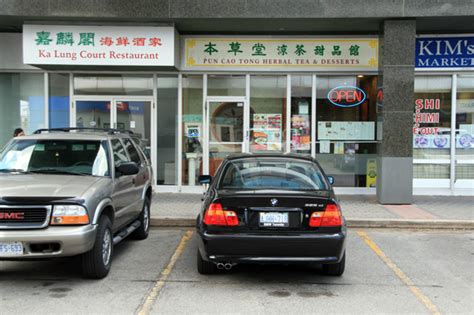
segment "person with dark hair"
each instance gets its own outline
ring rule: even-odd
[[[14,130],[13,137],[25,136],[25,133],[23,129],[21,128],[17,128]]]

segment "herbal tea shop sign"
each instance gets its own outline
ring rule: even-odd
[[[117,66],[121,65],[132,66],[175,66],[175,31],[173,27],[142,27],[120,26],[80,26],[58,25],[23,25],[23,58],[25,64],[48,65],[98,65]]]
[[[312,70],[329,71],[375,71],[378,67],[378,39],[374,37],[263,37],[249,36],[245,37],[229,36],[183,36],[181,43],[181,68],[185,70],[238,71],[250,70],[255,71],[283,70],[308,71]]]

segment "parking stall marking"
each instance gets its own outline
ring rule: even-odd
[[[433,314],[439,315],[441,314],[436,305],[425,295],[405,273],[395,264],[365,232],[361,231],[357,231],[358,236],[362,239],[375,254],[389,267],[406,286],[408,286],[410,290],[421,303]]]
[[[141,305],[137,308],[136,314],[141,315],[148,315],[150,312],[161,290],[164,286],[166,281],[173,269],[177,261],[183,252],[188,242],[191,238],[193,234],[193,230],[188,230],[182,237],[176,249],[167,265],[160,274],[159,278],[156,281],[153,286],[148,292],[146,296]]]

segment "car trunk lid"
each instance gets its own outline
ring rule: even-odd
[[[264,232],[270,232],[274,230],[297,231],[308,230],[309,226],[309,219],[312,213],[316,211],[324,211],[326,205],[331,199],[331,195],[329,191],[319,191],[303,192],[270,190],[252,191],[232,191],[222,190],[217,193],[215,202],[219,202],[225,210],[230,210],[235,211],[239,219],[239,225],[237,228],[241,231]]]

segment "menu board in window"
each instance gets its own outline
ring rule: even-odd
[[[254,114],[253,121],[253,139],[251,143],[252,149],[260,151],[262,150],[277,151],[281,150],[282,147],[281,142],[282,142],[281,135],[281,114]]]
[[[318,140],[374,140],[375,136],[375,122],[367,122],[347,121],[343,122],[339,121],[318,121]]]

